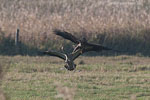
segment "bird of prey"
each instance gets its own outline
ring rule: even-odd
[[[79,56],[84,53],[90,51],[98,51],[107,50],[111,50],[119,52],[118,50],[114,50],[110,48],[103,46],[99,44],[95,44],[89,43],[87,42],[86,38],[82,38],[81,40],[77,38],[71,34],[67,32],[58,30],[54,30],[54,34],[58,35],[75,43],[76,45],[77,43],[77,45],[71,53],[63,53],[49,50],[49,51],[42,52],[47,55],[54,56],[58,57],[64,60],[66,64],[65,65],[64,67],[69,70],[71,71],[75,69],[76,68],[76,64],[74,64],[74,60]]]
[[[55,56],[60,58],[64,60],[66,64],[63,66],[70,71],[74,70],[76,68],[76,64],[74,64],[74,60],[81,54],[80,50],[74,51],[76,52],[68,53],[63,53],[50,50],[48,51],[43,52],[43,54],[50,55],[51,56]]]
[[[105,50],[110,50],[118,52],[122,52],[117,50],[116,50],[103,46],[99,44],[89,43],[86,39],[85,37],[81,39],[79,39],[72,35],[72,34],[65,31],[63,31],[55,29],[54,31],[54,35],[55,34],[64,38],[65,39],[67,39],[71,41],[76,44],[77,44],[73,51],[74,52],[78,50],[78,49],[82,49],[80,50],[83,54],[84,52],[93,51],[98,51],[96,52],[100,51]]]

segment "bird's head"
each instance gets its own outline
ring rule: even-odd
[[[74,62],[70,60],[67,60],[65,66],[64,66],[67,70],[71,71],[75,69],[76,68],[76,64],[74,64]]]
[[[87,40],[84,36],[81,41],[83,42],[81,43],[86,43],[87,41]]]

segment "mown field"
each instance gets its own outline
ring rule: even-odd
[[[63,68],[63,61],[59,59],[52,57],[42,56],[44,57],[37,56],[33,57],[27,56],[11,56],[13,57],[5,56],[0,56],[0,63],[3,68],[3,78],[1,82],[1,88],[3,92],[8,100],[63,100],[61,99],[68,100],[150,100],[150,57],[145,57],[129,56],[121,55],[123,56],[105,57],[81,57],[75,61],[78,65],[76,71],[68,71]]]

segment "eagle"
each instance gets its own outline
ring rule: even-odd
[[[81,39],[79,39],[74,36],[70,33],[65,31],[61,31],[61,30],[56,29],[52,31],[54,32],[53,33],[64,38],[65,39],[69,40],[77,45],[75,46],[74,50],[70,53],[65,53],[49,50],[50,51],[45,51],[42,53],[48,55],[58,57],[64,60],[66,64],[63,66],[70,71],[74,70],[76,68],[76,64],[74,64],[74,60],[84,53],[86,52],[93,51],[99,52],[103,50],[110,50],[118,52],[120,52],[120,51],[109,48],[104,46],[100,44],[89,43],[85,37]]]
[[[122,52],[118,50],[115,50],[111,48],[106,47],[100,44],[93,43],[89,43],[85,37],[84,37],[80,39],[77,38],[70,33],[65,31],[61,31],[61,30],[56,29],[52,32],[55,32],[53,33],[64,38],[65,39],[69,40],[76,44],[75,48],[74,48],[73,52],[77,51],[79,48],[81,52],[84,53],[90,51],[94,51],[99,52],[103,50],[111,50],[117,52]]]
[[[67,70],[71,71],[75,69],[76,68],[76,64],[74,64],[74,60],[80,55],[81,55],[81,53],[80,49],[76,50],[75,52],[69,53],[64,53],[50,50],[42,52],[44,53],[42,54],[44,54],[57,57],[62,58],[60,59],[64,60],[65,64],[64,66]]]

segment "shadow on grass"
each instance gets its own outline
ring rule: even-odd
[[[125,55],[129,55],[146,56],[150,56],[150,47],[145,44],[143,43],[145,42],[140,42],[139,40],[133,39],[135,40],[131,39],[133,40],[128,40],[127,43],[121,42],[123,43],[119,43],[117,46],[113,45],[118,43],[117,42],[112,44],[112,43],[109,42],[105,43],[109,47],[113,48],[117,50],[124,51],[124,52],[107,51],[97,52],[89,52],[84,54],[84,56],[108,56]],[[15,45],[15,41],[9,37],[5,38],[3,38],[0,42],[0,55],[14,56],[15,55],[22,55],[37,56],[37,55],[42,56],[42,54],[40,54],[40,52],[41,50],[36,47],[31,46],[33,47],[27,45],[20,42],[19,41],[18,46]],[[64,44],[65,49],[66,53],[68,49],[69,53],[71,50],[70,48],[71,44]],[[45,50],[47,49],[49,48],[45,48]],[[58,51],[60,50],[55,49]],[[135,45],[138,44],[137,46]]]
[[[31,47],[24,44],[20,42],[19,42],[17,46],[15,44],[15,40],[14,40],[10,37],[5,37],[4,39],[4,36],[2,40],[1,38],[0,45],[0,55],[14,56],[15,55],[31,55],[29,56],[41,55],[39,53],[39,49],[35,47]]]
[[[108,56],[125,55],[129,55],[146,56],[150,56],[150,42],[140,37],[132,37],[129,35],[124,35],[118,36],[111,38],[107,38],[109,37],[104,34],[102,35],[103,34],[95,36],[98,38],[93,39],[91,42],[93,41],[95,43],[97,40],[97,43],[103,44],[105,46],[116,50],[123,51],[123,52],[106,51],[98,52],[89,52],[84,54],[84,56]],[[27,45],[21,42],[20,41],[16,47],[15,42],[16,41],[9,36],[5,38],[3,34],[0,34],[0,55],[5,55],[9,56],[20,55],[38,56],[42,56],[41,52],[40,54],[41,49],[40,49],[36,46],[32,45],[32,46]],[[42,46],[44,46],[43,50],[49,50],[47,49],[57,48],[54,50],[59,51],[61,50],[59,48],[58,50],[59,44],[57,42],[55,43],[54,44],[52,40],[49,40],[49,41],[42,44]],[[67,52],[71,52],[72,50],[72,43],[70,43],[64,42],[63,45],[66,53]],[[149,36],[145,36],[146,39]]]

